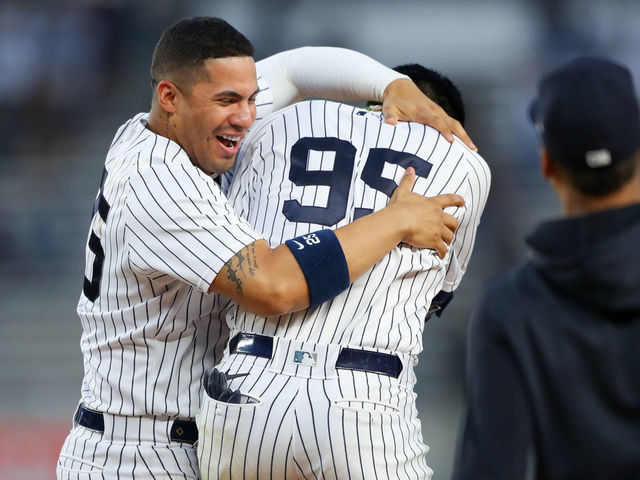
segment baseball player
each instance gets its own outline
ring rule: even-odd
[[[229,345],[219,366],[205,378],[206,392],[197,422],[200,433],[198,455],[202,478],[327,478],[332,479],[429,478],[432,472],[425,459],[428,448],[423,442],[415,404],[413,367],[421,350],[423,326],[434,302],[442,308],[458,285],[467,266],[490,183],[490,172],[484,160],[459,141],[448,144],[436,130],[416,123],[385,124],[380,113],[328,101],[316,100],[295,104],[260,121],[242,146],[228,197],[234,209],[275,246],[292,237],[303,238],[293,248],[304,250],[318,228],[336,228],[384,208],[406,170],[414,169],[418,177],[413,190],[425,196],[455,191],[466,199],[466,206],[451,211],[460,224],[446,257],[404,245],[394,249],[341,294],[319,306],[291,314],[268,316],[256,315],[243,306],[227,301],[222,311],[231,330]],[[362,254],[370,248],[369,237],[358,244]]]
[[[194,443],[198,435],[193,419],[200,408],[201,373],[214,362],[226,340],[226,327],[211,316],[217,302],[210,292],[218,292],[261,314],[289,312],[334,295],[400,241],[445,249],[451,235],[445,227],[419,224],[431,218],[450,221],[435,202],[427,202],[405,189],[395,196],[397,201],[376,218],[338,230],[318,232],[323,241],[308,250],[311,259],[320,247],[327,258],[337,259],[336,279],[319,290],[317,281],[302,271],[287,245],[272,249],[251,226],[235,214],[212,177],[229,168],[258,108],[267,113],[284,99],[311,92],[366,97],[374,91],[380,99],[386,87],[387,99],[407,87],[407,80],[366,57],[340,49],[314,49],[311,63],[308,50],[288,52],[263,64],[258,87],[250,42],[224,21],[213,17],[182,20],[165,31],[155,48],[151,69],[153,92],[151,112],[136,115],[119,128],[108,152],[87,241],[85,279],[77,310],[83,326],[81,343],[84,365],[83,396],[74,417],[74,425],[61,450],[57,467],[57,479],[98,478],[198,478],[198,470]],[[370,253],[362,256],[355,247],[367,235],[367,229],[377,230]],[[326,58],[330,58],[344,90],[325,82]],[[302,92],[287,80],[306,76],[300,72],[311,64],[312,81],[303,82]],[[360,81],[360,62],[368,72],[368,80]],[[402,117],[403,107],[393,110]],[[445,198],[442,207],[452,203]]]

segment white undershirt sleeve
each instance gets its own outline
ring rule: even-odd
[[[341,101],[362,101],[367,100],[382,101],[385,88],[394,80],[408,77],[392,70],[364,54],[347,49],[335,47],[303,47],[279,53],[257,62],[256,66],[258,75],[268,86],[271,92],[274,111],[304,98],[325,98]]]

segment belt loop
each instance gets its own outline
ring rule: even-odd
[[[175,420],[171,426],[170,435],[170,439],[173,441],[182,442],[186,443],[193,444],[197,441],[198,437],[198,432],[196,424],[192,421],[179,420]]]
[[[257,334],[244,332],[238,332],[229,342],[229,351],[232,355],[236,353],[243,354],[247,354],[264,358],[271,359],[273,352],[274,337]]]
[[[395,378],[399,377],[403,369],[403,363],[397,355],[360,349],[356,349],[345,347],[341,351],[337,359],[335,366],[339,368],[363,371],[367,371],[389,376]]]
[[[74,424],[79,425],[99,433],[104,433],[104,418],[102,413],[88,408],[81,404],[78,407],[74,416]]]

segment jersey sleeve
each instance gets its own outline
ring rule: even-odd
[[[264,99],[257,98],[257,107],[269,103],[268,108],[258,111],[258,118],[304,98],[316,97],[344,101],[362,101],[367,100],[382,101],[384,92],[389,83],[397,79],[408,78],[365,55],[352,50],[335,47],[304,47],[279,53],[257,62],[256,66],[261,95],[264,91]]]
[[[491,176],[489,168],[485,161],[478,155],[468,150],[463,159],[468,165],[468,171],[458,191],[442,193],[457,193],[465,199],[465,207],[453,212],[446,211],[457,217],[459,223],[450,248],[450,257],[442,290],[446,292],[452,292],[458,287],[467,268],[475,242],[477,230],[488,196],[491,180]]]
[[[259,91],[256,100],[256,121],[260,121],[278,108],[274,108],[274,100],[273,96],[274,88],[278,91],[278,88],[286,88],[286,85],[279,84],[271,78],[268,72],[261,72],[265,69],[260,67],[260,62],[256,63],[257,73],[257,80]]]
[[[210,285],[223,266],[235,253],[261,237],[247,222],[236,215],[213,179],[193,167],[177,163],[154,166],[140,171],[130,179],[129,186],[130,190],[126,205],[126,231],[125,236],[131,264],[135,271],[148,276],[167,275],[192,285],[204,292],[208,291]]]

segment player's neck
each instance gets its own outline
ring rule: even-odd
[[[576,216],[583,215],[609,209],[620,208],[634,204],[640,204],[640,180],[636,174],[633,179],[614,192],[602,197],[597,197],[587,196],[572,189],[567,189],[564,195],[560,195],[563,208],[563,211],[566,216]]]
[[[146,127],[151,131],[156,134],[170,139],[176,141],[171,136],[168,128],[167,121],[167,114],[160,108],[155,105],[153,105],[149,114]]]

